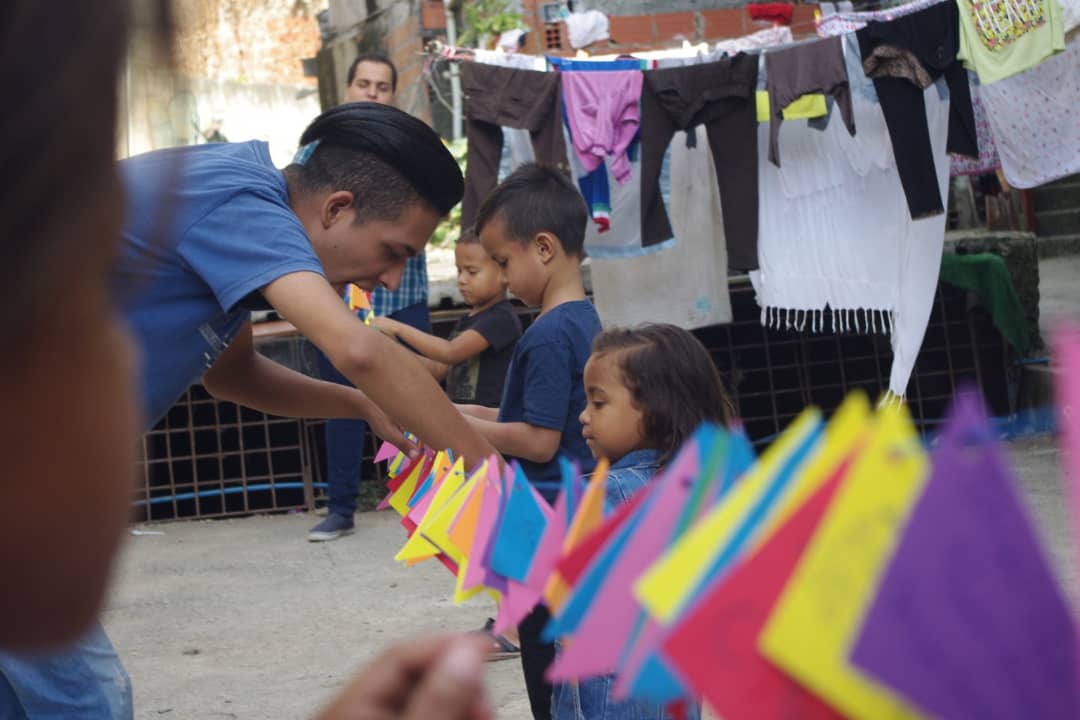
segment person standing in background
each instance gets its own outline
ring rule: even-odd
[[[354,513],[357,509],[361,466],[367,426],[363,420],[329,419],[326,424],[326,467],[329,499],[326,518],[309,531],[308,540],[314,542],[332,541],[354,531]],[[372,304],[375,317],[387,317],[425,333],[432,333],[428,303],[428,283],[425,253],[421,252],[407,260],[399,288],[394,292],[381,287],[372,292]],[[372,102],[393,106],[396,95],[398,76],[396,67],[386,54],[366,53],[358,56],[349,68],[343,102]],[[343,384],[350,384],[321,353],[318,358],[320,375],[323,379]]]

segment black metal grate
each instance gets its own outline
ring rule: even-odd
[[[141,447],[141,484],[137,489],[134,504],[135,520],[146,521],[194,517],[218,517],[306,507],[305,488],[309,494],[311,478],[302,421],[275,417],[212,398],[201,385],[193,385],[154,428],[143,436]]]
[[[307,508],[325,495],[324,422],[278,418],[215,400],[196,384],[142,440],[142,482],[134,498],[137,521],[218,517]],[[767,443],[808,405],[816,405],[829,414],[849,392],[859,387],[875,399],[886,390],[892,357],[888,337],[845,333],[809,333],[763,328],[751,288],[744,282],[732,286],[733,323],[696,330],[720,369],[750,438],[759,445]],[[1011,351],[984,311],[970,302],[967,292],[942,284],[935,298],[933,312],[909,387],[908,402],[916,421],[929,432],[943,416],[957,387],[965,381],[982,389],[992,413],[1003,416],[1012,413],[1015,381]],[[380,480],[379,470],[371,463],[376,442],[370,432],[365,442],[362,478]],[[445,311],[433,313],[435,333],[446,337],[461,312]],[[523,308],[520,315],[526,327],[536,314]]]

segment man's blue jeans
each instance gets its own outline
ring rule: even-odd
[[[351,518],[357,509],[361,466],[367,429],[367,424],[362,420],[328,419],[325,430],[327,475],[329,503],[328,508],[331,513]],[[427,333],[431,332],[429,309],[425,303],[418,303],[391,314],[389,317]],[[352,387],[351,383],[320,352],[319,357],[319,372],[322,379]]]
[[[82,720],[130,720],[133,716],[131,685],[129,677],[102,627],[96,623],[92,630],[70,647],[58,651],[20,655],[0,653],[0,718],[7,720],[66,720],[73,717]]]

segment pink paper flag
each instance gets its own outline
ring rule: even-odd
[[[700,471],[699,453],[684,447],[670,467],[654,480],[653,500],[621,556],[615,563],[573,638],[549,669],[547,677],[552,683],[613,673],[623,652],[626,639],[630,638],[640,613],[640,608],[632,594],[632,585],[668,545],[672,533],[693,488],[693,481]]]
[[[515,627],[534,609],[541,599],[541,593],[533,588],[517,582],[511,579],[507,579],[507,589],[498,605],[498,611],[493,629],[496,634],[501,634],[510,628]]]
[[[400,450],[388,442],[384,441],[377,453],[374,459],[374,463],[378,463],[391,460],[399,454]]]

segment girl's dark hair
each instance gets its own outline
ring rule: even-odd
[[[604,331],[595,339],[592,350],[594,356],[613,354],[625,384],[631,393],[635,405],[643,414],[643,434],[649,446],[662,451],[662,464],[667,462],[701,424],[707,422],[728,426],[734,417],[734,408],[712,359],[702,343],[689,332],[670,324],[645,324],[631,328],[612,328]]]
[[[458,164],[435,131],[420,120],[398,109],[378,103],[362,102],[341,105],[324,112],[309,125],[300,138],[301,147],[317,141],[318,145],[302,164],[291,164],[288,169],[298,180],[302,190],[348,190],[354,194],[354,204],[360,220],[396,220],[405,209],[418,200],[424,201],[442,217],[463,198],[464,182]]]

